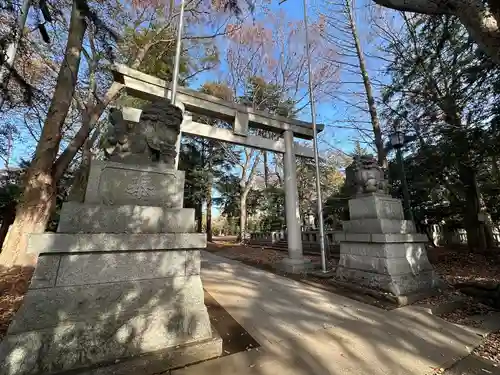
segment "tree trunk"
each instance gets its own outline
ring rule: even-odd
[[[5,209],[5,212],[3,216],[2,215],[2,220],[0,228],[0,250],[6,238],[10,225],[12,225],[14,221],[15,217],[16,209],[15,205],[12,205]]]
[[[71,189],[68,196],[68,201],[73,201],[83,203],[85,199],[85,195],[89,176],[92,158],[92,149],[98,137],[99,131],[98,133],[97,128],[91,139],[87,139],[84,144],[84,148],[81,163],[74,177]]]
[[[34,158],[26,172],[23,195],[16,209],[16,217],[12,225],[0,255],[0,264],[8,267],[13,265],[30,266],[37,262],[34,257],[26,254],[27,234],[43,232],[52,213],[55,208],[56,198],[56,185],[57,181],[54,177],[53,164],[58,152],[61,138],[61,129],[65,121],[72,99],[77,81],[83,40],[86,28],[85,20],[77,6],[77,2],[73,2],[70,25],[64,59],[59,72],[55,90],[35,153]]]
[[[470,168],[461,166],[459,169],[460,179],[464,185],[465,195],[465,201],[464,222],[467,235],[467,242],[468,246],[471,251],[483,250],[486,249],[486,242],[483,233],[482,223],[480,223],[478,216],[480,212],[480,208],[478,192],[476,188],[476,176],[474,171]]]
[[[388,167],[383,142],[381,129],[374,97],[371,82],[367,70],[364,56],[357,32],[355,20],[353,16],[353,11],[350,0],[346,0],[346,5],[349,21],[349,23],[359,62],[359,66],[365,90],[373,131],[377,153],[378,164],[386,169]]]
[[[283,182],[282,177],[280,173],[279,166],[278,164],[280,160],[279,158],[281,158],[276,154],[274,155],[275,165],[275,174],[277,178],[278,182],[278,186],[281,187],[283,186]]]
[[[264,171],[264,176],[265,188],[267,188],[269,183],[269,173],[268,160],[268,156],[266,151],[263,151],[263,155]]]
[[[195,206],[196,227],[196,229],[197,233],[201,233],[203,232],[202,223],[202,213],[203,215],[202,208],[202,204],[200,201],[199,203],[197,202]]]
[[[428,239],[430,243],[433,248],[436,248],[437,246],[432,235],[432,231],[430,229],[429,225],[426,224],[423,229],[424,233],[426,234]]]
[[[207,208],[206,209],[206,232],[207,240],[208,242],[212,242],[212,196],[213,178],[211,174],[209,174],[208,179],[207,187],[206,204]]]
[[[237,226],[235,222],[234,217],[230,216],[227,220],[228,220],[228,233],[225,234],[230,235],[238,234],[237,233],[236,226]]]
[[[17,26],[15,31],[14,29],[14,35],[11,42],[10,42],[5,50],[5,60],[1,66],[0,64],[0,89],[5,89],[8,87],[8,83],[11,70],[13,68],[19,44],[23,35],[27,18],[31,4],[31,0],[23,0],[23,3],[21,7],[20,13],[17,20]],[[3,94],[0,98],[0,110],[4,102],[4,98]]]
[[[36,257],[26,254],[27,236],[30,233],[43,233],[50,218],[55,208],[56,200],[56,187],[51,175],[39,168],[35,164],[35,171],[28,171],[27,182],[21,201],[17,206],[15,219],[9,231],[6,241],[4,242],[0,256],[0,264],[6,267],[10,267],[14,265],[27,266],[34,266],[36,263]]]
[[[485,245],[485,249],[490,250],[494,247],[494,242],[493,227],[494,225],[483,198],[483,196],[480,190],[477,182],[477,178],[474,178],[474,185],[475,189],[478,199],[478,204],[479,212],[482,216],[482,220],[480,221],[481,235],[484,239],[483,241]]]
[[[500,65],[500,16],[498,0],[489,0],[490,9],[489,11],[482,0],[467,1],[461,0],[455,0],[456,8],[453,12],[467,29],[469,33],[476,42],[492,59],[498,65]]]
[[[247,200],[248,192],[243,192],[240,197],[240,228],[239,239],[241,243],[245,243],[246,241],[246,237],[247,215]]]
[[[374,2],[382,6],[398,10],[424,14],[438,15],[439,14],[451,14],[457,16],[473,38],[478,44],[492,59],[498,65],[500,65],[500,10],[498,4],[498,0],[488,0],[489,10],[483,0],[446,0],[442,1],[428,0],[374,0]]]
[[[497,155],[493,155],[491,159],[492,169],[492,175],[494,179],[497,183],[500,183],[500,175],[499,166],[498,162]]]
[[[120,93],[123,87],[121,83],[114,82],[107,92],[103,100],[102,100],[87,113],[83,115],[83,124],[69,144],[55,162],[55,178],[58,180],[67,169],[72,160],[88,138],[102,114],[111,101],[115,99]]]
[[[465,227],[467,235],[467,242],[468,246],[471,251],[476,251],[484,246],[481,240],[480,229],[480,224],[477,217],[478,213],[478,207],[475,201],[475,194],[471,189],[467,189],[466,194],[465,221]]]

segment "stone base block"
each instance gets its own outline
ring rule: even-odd
[[[300,273],[304,273],[310,270],[314,269],[314,264],[309,260],[304,258],[300,259],[284,258],[281,262],[276,264],[276,268],[281,271],[288,273],[292,273],[295,274]]]
[[[186,333],[181,339],[178,333],[173,332],[173,324],[165,321],[157,322],[155,316],[142,316],[121,324],[99,325],[84,323],[61,326],[56,329],[31,332],[14,336],[6,336],[0,346],[0,358],[4,359],[0,367],[0,375],[45,375],[68,372],[90,374],[118,374],[153,374],[160,373],[159,369],[168,369],[219,356],[222,352],[222,340],[210,326],[196,330],[194,320],[186,319]],[[136,372],[126,372],[135,367]],[[100,367],[115,363],[110,367]],[[187,327],[193,327],[190,332]]]
[[[31,282],[30,289],[54,287],[63,287],[134,281],[160,279],[171,279],[177,277],[186,277],[200,274],[200,250],[164,250],[162,251],[145,251],[100,253],[50,254],[40,256]]]
[[[202,233],[173,233],[143,234],[93,233],[89,234],[85,233],[68,234],[64,233],[42,233],[28,235],[28,246],[27,251],[32,254],[53,253],[74,253],[97,252],[136,251],[149,251],[169,249],[201,249],[206,247],[206,234]]]
[[[61,375],[147,375],[167,374],[168,370],[207,360],[218,357],[222,355],[222,346],[223,340],[212,326],[212,338],[211,338],[169,348],[155,352],[151,354],[128,358],[109,365],[82,369],[78,371],[72,371]]]
[[[195,216],[194,209],[176,209],[161,207],[132,205],[116,206],[109,206],[90,204],[85,204],[74,202],[65,202],[62,207],[59,224],[57,230],[60,233],[183,233],[195,233]]]
[[[364,233],[383,234],[387,233],[396,234],[402,234],[415,233],[416,229],[415,225],[411,220],[378,219],[370,218],[366,219],[360,219],[345,221],[342,222],[342,226],[345,232],[352,233]]]
[[[104,322],[111,317],[115,320],[125,320],[136,315],[148,315],[159,309],[176,315],[176,310],[182,311],[185,316],[195,312],[203,312],[205,308],[204,303],[204,294],[201,280],[198,275],[167,278],[73,286],[56,287],[28,290],[23,302],[8,330],[9,335],[52,328],[65,324],[69,324],[81,322]]]
[[[182,208],[183,202],[185,172],[158,165],[152,166],[126,164],[115,162],[92,160],[85,198],[85,203],[94,204],[117,205],[142,205],[175,208]]]
[[[320,269],[315,269],[315,270],[308,273],[311,275],[320,278],[328,279],[333,277],[336,275],[336,271],[334,269],[332,270],[328,270],[328,268],[326,272],[324,272]]]
[[[383,257],[365,256],[342,253],[340,253],[339,266],[355,269],[368,271],[380,274],[398,275],[412,273],[414,274],[433,269],[424,252],[417,257],[410,253],[408,257],[395,257],[387,258]]]
[[[352,282],[370,288],[389,292],[397,296],[409,294],[437,287],[437,278],[433,270],[425,271],[415,275],[411,274],[392,275],[375,273],[370,271],[347,268],[342,266],[337,266],[337,278],[343,281]]]
[[[349,212],[351,220],[342,223],[346,232],[345,240],[341,242],[339,264],[336,272],[339,279],[373,289],[389,292],[397,296],[406,295],[425,290],[432,289],[437,286],[437,279],[427,257],[425,245],[427,237],[416,232],[414,223],[403,219],[403,210],[401,201],[384,194],[375,193],[357,197],[349,200]]]
[[[379,219],[402,220],[404,219],[403,210],[401,201],[384,194],[369,194],[357,197],[349,200],[349,215],[351,220],[362,219]]]
[[[213,337],[208,313],[204,303],[204,295],[200,276],[196,274],[164,278],[154,278],[147,280],[105,282],[75,286],[56,286],[29,290],[4,339],[0,345],[0,375],[21,375],[48,374],[116,361],[120,359],[163,351],[167,352],[179,345],[208,341],[211,354],[219,344],[210,342]],[[81,259],[75,261],[74,268],[89,272],[89,278],[103,278],[106,274],[94,273],[80,264],[85,262]],[[51,261],[54,256],[41,257]],[[131,276],[126,274],[121,279]],[[132,266],[130,272],[135,273]]]
[[[340,254],[346,254],[360,256],[386,258],[395,258],[418,259],[424,256],[426,257],[426,252],[425,243],[421,242],[395,243],[371,242],[341,242],[340,247]]]
[[[432,266],[428,260],[424,243],[420,234],[352,234],[346,233],[346,240],[352,240],[354,235],[361,242],[341,242],[340,247],[340,256],[337,271],[337,277],[341,280],[352,282],[365,287],[386,291],[398,296],[435,288],[437,281]],[[375,242],[367,242],[371,239],[375,239]],[[413,242],[403,242],[409,239]],[[362,237],[367,235],[369,238]]]

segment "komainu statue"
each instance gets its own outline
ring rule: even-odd
[[[143,108],[138,124],[123,119],[122,111],[112,108],[110,115],[112,126],[105,136],[103,144],[104,151],[108,160],[130,164],[142,164],[161,163],[173,167],[176,155],[175,144],[180,132],[180,127],[183,117],[182,110],[176,106],[171,104],[168,100],[162,99],[150,103]]]
[[[384,171],[378,164],[376,159],[371,155],[363,155],[361,156],[356,156],[351,164],[346,169],[346,185],[353,189],[356,195],[371,193],[378,193],[387,194],[388,186]]]

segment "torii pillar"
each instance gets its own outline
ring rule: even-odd
[[[293,132],[290,128],[284,131],[284,141],[285,145],[284,162],[285,198],[285,204],[287,231],[288,253],[288,257],[283,259],[278,268],[286,272],[293,273],[301,273],[310,268],[312,265],[309,260],[305,259],[303,255],[301,232],[301,225],[299,204],[297,184],[297,167],[294,149]]]

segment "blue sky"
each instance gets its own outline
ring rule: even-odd
[[[348,83],[342,83],[339,87],[338,99],[327,98],[316,102],[317,122],[326,125],[324,132],[320,136],[320,150],[325,151],[333,147],[349,154],[352,150],[356,140],[360,140],[363,147],[370,147],[366,144],[369,140],[365,137],[361,139],[358,131],[341,128],[347,124],[347,120],[357,120],[357,126],[361,126],[365,129],[370,130],[369,118],[368,114],[350,105],[354,99],[359,106],[366,107],[366,102],[360,76],[341,67],[339,81]],[[356,14],[356,24],[360,38],[363,51],[368,54],[365,58],[373,86],[373,90],[377,95],[380,83],[386,83],[388,78],[382,74],[386,62],[370,56],[374,55],[384,55],[384,51],[376,50],[381,43],[380,38],[372,36],[374,29],[366,5],[372,5],[371,0],[360,0],[355,4]],[[288,0],[280,5],[277,0],[273,0],[270,7],[273,12],[285,11],[288,19],[293,20],[303,20],[303,0]],[[309,23],[315,22],[317,18],[318,4],[321,0],[306,0],[308,4],[308,15]],[[213,73],[208,72],[197,77],[193,85],[200,85],[206,81],[213,80]],[[299,119],[310,122],[312,118],[308,107],[300,114]],[[345,61],[357,63],[356,59],[351,58]],[[262,15],[256,14],[258,20]],[[221,70],[226,69],[222,63]]]
[[[276,12],[281,11],[285,11],[288,20],[303,20],[303,0],[288,0],[280,5],[278,0],[273,0],[270,6],[271,10]],[[323,124],[332,123],[337,117],[337,112],[339,112],[338,103],[336,103],[321,101],[323,102],[316,102],[316,111],[317,117],[316,121]],[[330,144],[334,141],[335,146],[344,149],[348,152],[352,147],[349,142],[343,141],[346,137],[343,131],[333,130],[331,126],[327,126],[324,131],[321,137],[327,139]],[[203,82],[213,79],[213,73],[209,72],[197,76],[196,81],[192,83],[197,86],[203,84]],[[308,107],[299,114],[299,118],[304,121],[311,122],[311,114]],[[310,23],[314,22],[316,18],[314,12],[308,11],[308,19]],[[320,147],[325,150],[330,147],[321,142]],[[260,19],[263,15],[255,14],[256,19]],[[223,70],[226,68],[224,62],[222,62],[221,69]],[[306,0],[309,4],[312,0]]]

